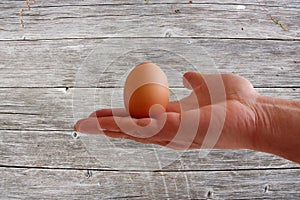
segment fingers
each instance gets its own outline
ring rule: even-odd
[[[198,123],[196,118],[189,115],[185,116],[185,125],[181,126],[181,116],[183,115],[176,112],[170,112],[162,114],[167,117],[165,121],[162,116],[156,119],[151,118],[135,119],[128,117],[119,117],[109,116],[97,118],[95,117],[91,117],[78,121],[75,126],[75,130],[79,132],[85,133],[96,134],[103,134],[110,137],[115,138],[123,138],[146,144],[156,144],[173,148],[178,149],[196,148],[198,146],[193,146],[194,140],[194,135],[188,136],[193,132],[189,129],[196,131],[198,129],[190,125],[197,125]],[[179,132],[179,127],[184,128]],[[191,121],[191,119],[195,120],[197,121]],[[170,141],[174,141],[171,144]]]
[[[149,144],[156,144],[164,146],[168,143],[164,141],[159,139],[158,137],[153,137],[156,135],[149,135],[149,137],[145,137],[144,134],[140,135],[135,133],[133,134],[129,133],[125,133],[117,126],[121,124],[116,124],[116,121],[124,125],[126,123],[130,125],[130,123],[128,123],[129,118],[125,117],[116,117],[108,116],[110,117],[106,117],[98,118],[92,117],[85,119],[79,120],[74,127],[74,130],[79,132],[91,134],[103,134],[109,137],[116,138],[120,138],[132,140],[140,143]],[[145,127],[149,124],[150,118],[147,118],[143,119],[139,119],[136,121],[136,125],[141,127]],[[146,127],[148,128],[148,130],[152,128]],[[113,118],[117,118],[116,120]],[[133,132],[136,130],[132,130]]]
[[[112,109],[104,109],[98,110],[92,113],[91,113],[89,117],[98,117],[113,116],[117,116],[122,117],[129,116],[129,115],[125,108],[114,108]]]
[[[105,130],[108,130],[114,132],[119,132],[120,130],[120,129],[114,118],[117,118],[112,116],[106,116],[108,117],[103,117],[99,118],[95,117],[91,117],[84,119],[79,120],[75,125],[74,128],[74,130],[82,133],[97,134],[103,134],[104,129]]]
[[[136,119],[129,117],[117,117],[113,116],[101,117],[98,118],[94,117],[90,117],[86,119],[79,120],[74,126],[74,130],[78,132],[92,134],[105,134],[106,132],[113,133],[120,133],[114,135],[114,137],[129,138],[138,138],[148,140],[156,138],[155,141],[162,142],[162,138],[169,137],[169,133],[166,132],[175,133],[179,122],[180,114],[174,113],[168,112],[170,113],[165,113],[156,119],[152,118],[148,118]]]
[[[156,120],[151,118],[136,119],[129,117],[124,117],[108,116],[106,117],[101,117],[97,118],[95,117],[91,117],[84,119],[78,121],[74,126],[74,130],[78,132],[92,134],[103,134],[103,131],[118,132],[122,132],[126,134],[130,135],[134,137],[146,138],[150,137],[159,132],[160,128]],[[162,121],[164,120],[159,120]]]
[[[198,106],[199,108],[209,105],[213,104],[212,103],[211,99],[213,94],[211,94],[209,90],[206,86],[201,86],[203,87],[198,87],[194,89],[194,92],[188,97],[190,98],[197,99],[194,101],[198,101]]]
[[[145,138],[149,138],[157,134],[163,127],[164,121],[165,123],[166,114],[162,114],[161,116],[156,119],[152,118],[146,118],[136,119],[128,117],[105,117],[99,118],[100,127],[106,130],[110,130],[114,131],[118,129],[122,132],[126,134],[130,135],[134,137]]]
[[[108,130],[112,132],[119,132],[120,130],[120,129],[114,119],[116,117],[110,116],[106,117],[103,117],[99,118],[95,117],[91,117],[84,119],[79,120],[75,125],[74,128],[75,131],[83,133],[94,134],[103,134],[104,129],[105,130]]]
[[[136,119],[128,117],[123,117],[107,116],[109,117],[104,117],[98,118],[98,122],[101,128],[101,129],[113,131],[120,131],[120,127],[126,127],[127,130],[134,129],[138,127],[136,126],[143,127],[144,127],[150,124],[152,120],[151,118],[146,118]],[[133,126],[132,127],[132,128],[129,127]]]
[[[163,112],[164,114],[166,110],[165,109],[162,105],[158,104],[155,104],[151,106],[149,112],[149,117],[152,118],[157,118],[163,114]]]
[[[190,89],[194,89],[200,86],[202,87],[204,86],[208,87],[209,86],[218,86],[221,84],[223,84],[223,77],[227,75],[225,74],[203,74],[196,72],[188,72],[183,75],[183,83],[186,88]]]
[[[195,72],[188,72],[186,73],[185,73],[183,78],[184,82],[184,86],[189,89],[192,89],[193,91],[186,100],[183,100],[183,104],[185,101],[189,101],[185,104],[191,104],[191,102],[196,102],[198,103],[198,107],[202,107],[211,104],[211,99],[209,89],[207,84],[208,79],[215,75],[207,74],[202,74]]]
[[[135,137],[125,134],[121,132],[116,132],[104,131],[104,134],[109,137],[116,138],[120,138],[132,140],[136,142],[142,143],[145,144],[154,144],[158,145],[165,146],[169,143],[165,141],[155,140],[152,139],[154,138],[141,138]]]
[[[121,131],[119,127],[118,122],[121,126],[121,123],[123,124],[124,124],[128,123],[130,118],[124,118],[123,117],[122,122],[121,122],[121,118],[112,116],[106,116],[108,117],[104,117],[98,118],[98,122],[99,122],[101,128],[105,130],[112,131],[114,132]]]
[[[224,75],[220,74],[202,74],[195,72],[189,72],[185,73],[183,78],[185,87],[189,89],[193,89],[193,91],[197,97],[199,106],[200,107],[217,103],[226,100],[226,93],[223,79]],[[193,96],[194,97],[192,93],[191,96]],[[189,99],[191,98],[190,96]]]
[[[125,108],[114,108],[112,109],[102,109],[95,111],[88,116],[91,117],[101,117],[112,116],[125,117],[129,116],[129,114]],[[150,110],[150,112],[153,112],[150,116],[153,114],[153,118],[157,118],[157,115],[159,115],[163,113],[164,112],[180,112],[179,102],[178,101],[174,101],[168,103],[166,110],[158,109],[160,110]]]
[[[94,117],[89,117],[91,118],[83,119],[79,120],[74,126],[74,131],[84,133],[95,134],[99,134],[103,133],[103,131],[101,127],[99,125],[98,118]]]
[[[125,134],[122,132],[117,132],[107,131],[102,132],[107,136],[113,138],[120,138],[132,140],[137,142],[146,144],[153,143],[150,139],[145,138],[141,138],[130,136],[132,135]]]
[[[183,83],[184,87],[186,87],[188,89],[192,89],[197,87],[200,86],[205,83],[205,82],[201,74],[196,72],[188,72],[183,75]]]
[[[169,103],[166,108],[166,112],[175,112],[180,113],[180,102],[178,101],[172,101],[174,102],[169,102]]]

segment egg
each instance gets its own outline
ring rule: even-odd
[[[152,106],[158,104],[165,110],[169,101],[170,93],[168,85],[168,81],[166,76],[162,70],[156,65],[150,62],[143,62],[136,66],[129,74],[126,79],[124,87],[124,102],[126,110],[128,111],[131,117],[136,118],[143,118],[150,117],[150,110]]]

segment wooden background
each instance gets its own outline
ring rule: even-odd
[[[111,106],[112,91],[116,97],[122,95],[122,83],[119,78],[127,71],[122,65],[133,66],[139,61],[145,58],[152,59],[163,66],[172,65],[176,73],[170,73],[170,85],[174,96],[180,98],[188,93],[182,87],[180,75],[189,69],[183,59],[173,55],[187,55],[190,63],[205,72],[210,72],[216,69],[220,72],[235,73],[248,78],[260,93],[281,98],[300,99],[300,0],[259,0],[250,2],[245,0],[219,0],[203,1],[193,0],[193,4],[186,0],[150,0],[149,5],[142,0],[80,0],[53,0],[30,2],[31,10],[28,12],[25,0],[5,0],[0,2],[0,114],[1,154],[0,169],[1,173],[0,198],[5,199],[194,199],[300,199],[300,165],[272,155],[247,150],[233,151],[211,150],[195,150],[181,153],[169,151],[153,158],[153,153],[164,151],[160,147],[143,145],[124,140],[113,140],[103,137],[97,137],[98,146],[87,136],[73,134],[72,127],[77,117],[87,114],[96,108]],[[157,165],[168,154],[172,158],[176,153],[180,155],[167,165]],[[19,14],[22,7],[25,28],[21,28]],[[272,21],[272,16],[287,27],[288,31]],[[124,54],[128,49],[140,47],[130,55]],[[113,105],[122,106],[122,99],[117,99]],[[207,68],[212,62],[215,68]],[[113,149],[106,144],[115,144]],[[168,50],[164,54],[159,48]],[[148,157],[142,153],[150,152]],[[210,56],[207,61],[205,55]],[[111,63],[110,67],[103,71]]]

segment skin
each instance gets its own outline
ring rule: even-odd
[[[300,163],[300,102],[263,96],[255,91],[251,83],[243,77],[231,74],[201,74],[194,72],[187,72],[183,78],[183,85],[192,91],[190,95],[178,101],[170,102],[165,110],[157,109],[153,109],[155,112],[150,113],[151,118],[134,119],[130,117],[124,108],[98,110],[92,113],[88,118],[79,120],[74,126],[74,130],[79,132],[91,134],[104,134],[110,137],[117,138],[124,138],[147,144],[156,144],[166,146],[175,149],[187,149],[208,148],[231,149],[248,149],[265,152],[277,155],[298,163]],[[222,80],[224,87],[225,94],[224,98],[218,98],[217,95],[214,101],[211,100],[213,95],[209,91],[219,91],[220,85],[218,80]],[[208,132],[209,128],[216,130],[220,127],[220,135],[213,132]],[[213,140],[206,139],[207,135],[212,136]],[[194,130],[189,131],[189,127],[198,127]],[[217,114],[213,117],[212,112]]]

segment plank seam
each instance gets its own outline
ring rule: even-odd
[[[273,171],[280,170],[300,170],[300,167],[287,167],[275,168],[277,167],[269,168],[248,168],[222,169],[209,169],[203,170],[199,169],[189,170],[137,170],[131,169],[133,170],[124,169],[126,170],[107,169],[87,168],[81,168],[53,167],[47,167],[29,166],[25,166],[17,165],[13,166],[9,165],[0,165],[0,168],[19,169],[26,169],[47,170],[70,170],[85,171],[87,170],[91,171],[106,172],[122,172],[141,173],[145,172],[146,173],[150,172],[157,173],[165,172],[170,173],[187,172],[221,172],[242,171],[260,171],[275,170]]]
[[[134,6],[141,5],[147,6],[156,5],[224,5],[230,5],[228,6],[235,5],[256,6],[261,6],[273,8],[281,7],[286,8],[298,8],[298,6],[278,5],[273,5],[263,4],[258,2],[254,3],[232,3],[212,2],[197,2],[189,3],[188,1],[184,3],[182,2],[166,2],[162,3],[156,2],[143,3],[141,0],[141,3],[122,3],[114,4],[110,3],[98,4],[79,4],[73,5],[68,4],[60,5],[48,5],[42,6],[36,5],[32,5],[32,8],[48,8],[71,7],[82,7],[101,6],[131,6],[136,5]],[[6,5],[8,4],[0,3],[0,5]],[[12,7],[5,7],[6,9],[9,8],[14,8]]]
[[[110,86],[92,87],[85,87],[63,86],[50,87],[44,86],[46,87],[41,86],[37,86],[37,87],[30,86],[26,87],[27,86],[15,87],[4,87],[0,86],[0,89],[65,89],[67,90],[72,89],[110,89],[117,88],[121,89],[124,87],[120,86]],[[263,86],[254,86],[254,89],[299,89],[300,87],[300,86]],[[171,86],[173,87],[168,87],[171,89],[187,89],[182,86]],[[67,89],[65,88],[69,88]]]
[[[23,38],[17,39],[0,39],[0,42],[19,42],[23,41],[24,42],[45,41],[51,41],[72,40],[93,40],[114,39],[188,39],[207,40],[232,40],[253,41],[292,41],[290,42],[296,41],[300,41],[300,38],[262,38],[242,37],[212,37],[184,36],[164,37],[145,37],[141,36],[135,37],[122,37],[116,36],[114,37],[79,37],[59,38],[52,38],[32,39]]]

